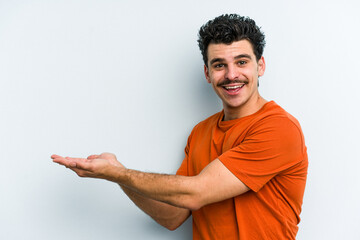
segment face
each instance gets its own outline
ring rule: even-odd
[[[227,44],[210,44],[208,47],[208,68],[205,64],[204,70],[207,81],[211,84],[217,94],[223,102],[224,110],[239,110],[248,108],[253,106],[259,98],[258,87],[257,88],[258,77],[263,75],[265,70],[265,64],[263,56],[258,62],[253,51],[251,43],[247,40],[242,40]]]

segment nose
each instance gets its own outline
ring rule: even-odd
[[[239,79],[240,72],[237,66],[233,65],[234,64],[229,64],[227,67],[226,71],[226,75],[225,77],[230,80],[234,80]]]

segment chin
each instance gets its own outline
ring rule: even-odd
[[[229,108],[238,108],[243,106],[247,101],[242,99],[240,100],[227,102],[225,105]]]
[[[235,109],[233,110],[241,108],[244,104],[227,104],[223,106],[225,107],[223,108],[231,109]]]

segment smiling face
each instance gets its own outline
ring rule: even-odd
[[[228,44],[215,44],[213,43],[209,44],[207,53],[208,55],[208,66],[204,65],[204,70],[207,81],[211,84],[215,91],[222,101],[225,114],[225,120],[238,118],[249,115],[259,110],[266,101],[259,96],[257,82],[258,84],[258,77],[263,75],[265,70],[265,64],[263,56],[257,61],[250,42],[247,40],[241,40]]]

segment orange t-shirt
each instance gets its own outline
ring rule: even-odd
[[[306,180],[308,163],[305,143],[301,128],[297,120],[274,102],[270,101],[254,114],[234,120],[222,121],[224,113],[220,112],[197,124],[189,137],[185,152],[186,156],[181,166],[177,172],[178,175],[193,176],[199,174],[206,165],[217,158],[240,180],[249,187],[250,191],[230,199],[207,205],[196,211],[192,211],[193,219],[193,239],[239,239],[244,240],[287,239],[294,239],[298,230],[297,225],[300,221],[300,215]]]

